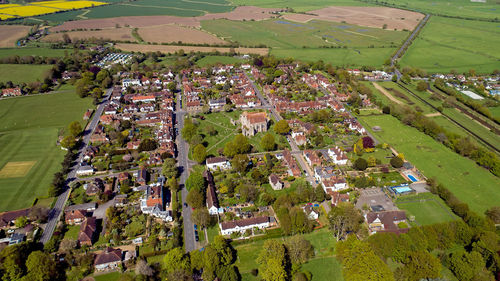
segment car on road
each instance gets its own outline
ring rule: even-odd
[[[185,208],[186,207],[187,209],[188,205],[188,204],[184,202],[183,204]]]
[[[198,225],[194,224],[194,230],[197,231],[197,226]]]

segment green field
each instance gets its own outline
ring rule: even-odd
[[[47,195],[47,190],[53,178],[53,174],[60,169],[60,164],[65,152],[55,145],[60,129],[67,126],[71,121],[81,120],[85,110],[92,107],[91,99],[81,99],[73,93],[58,93],[60,94],[41,95],[29,97],[12,98],[0,101],[0,171],[8,162],[35,162],[31,168],[27,168],[24,176],[14,177],[0,177],[0,211],[13,210],[31,206],[35,198]]]
[[[410,66],[422,68],[430,72],[441,72],[448,73],[453,69],[459,72],[466,72],[474,68],[478,73],[490,73],[494,70],[500,68],[500,53],[495,51],[500,43],[500,29],[498,23],[454,19],[438,17],[431,17],[429,21],[414,41],[400,61],[401,66]]]
[[[416,225],[427,225],[460,219],[455,215],[453,214],[443,201],[443,200],[436,195],[429,193],[421,193],[423,194],[405,196],[399,197],[395,202],[398,208],[407,211],[407,217],[414,216]]]
[[[116,281],[120,279],[121,273],[119,272],[110,272],[112,273],[107,273],[98,275],[94,275],[93,277],[95,280],[96,281]]]
[[[360,1],[350,0],[310,0],[306,1],[302,0],[230,0],[234,5],[241,6],[249,5],[254,6],[270,8],[293,8],[297,12],[303,12],[322,8],[330,6],[372,6],[371,4],[367,4]]]
[[[132,2],[122,1],[106,1],[114,3],[111,5],[101,6],[82,10],[70,11],[36,17],[32,18],[39,22],[40,20],[47,21],[54,23],[58,23],[70,20],[93,19],[104,18],[130,16],[142,16],[165,15],[188,17],[200,16],[209,13],[221,13],[231,11],[234,7],[228,2],[224,0],[180,1],[176,0],[140,0]],[[19,20],[20,23],[25,20]]]
[[[500,11],[498,8],[498,2],[492,1],[486,1],[483,3],[473,2],[469,0],[438,1],[432,0],[415,0],[411,1],[403,0],[389,0],[383,2],[389,5],[394,5],[403,9],[408,9],[418,11],[424,13],[428,13],[436,15],[445,15],[455,17],[469,18],[486,19],[498,19],[500,16]],[[374,3],[374,0],[367,0],[368,3]]]
[[[292,57],[298,60],[311,61],[321,60],[339,65],[381,65],[394,50],[394,46],[398,45],[407,36],[407,32],[399,31],[392,31],[333,22],[313,21],[306,23],[300,23],[279,19],[260,21],[232,21],[221,19],[219,20],[202,21],[202,28],[228,40],[247,46],[265,45],[271,48],[271,54],[280,57]]]
[[[68,225],[68,230],[65,232],[64,237],[66,239],[77,240],[79,235],[80,227],[79,225],[70,225],[69,227]]]
[[[463,157],[457,154],[428,136],[411,127],[403,125],[399,120],[389,115],[379,115],[375,116],[363,116],[359,117],[360,122],[380,141],[390,144],[399,152],[404,154],[405,158],[413,164],[427,177],[435,177],[437,181],[449,189],[461,200],[469,204],[471,209],[481,214],[487,209],[492,206],[498,205],[500,201],[500,194],[496,190],[500,184],[500,180],[485,169],[480,167],[473,161]],[[380,126],[382,131],[378,132],[374,132],[370,129],[374,126]]]
[[[205,67],[210,65],[221,64],[231,64],[242,63],[246,61],[244,60],[236,57],[224,56],[217,56],[213,55],[215,56],[207,56],[195,62],[200,67]]]
[[[12,56],[16,56],[16,55],[21,57],[26,56],[35,56],[56,57],[63,57],[65,54],[65,52],[71,53],[71,50],[63,49],[38,48],[1,48],[0,51],[0,58],[8,57]]]
[[[314,247],[315,257],[301,267],[311,272],[313,276],[313,280],[343,280],[341,272],[341,265],[333,256],[335,244],[335,239],[327,229],[325,228],[303,235],[305,239],[309,240]],[[250,274],[249,274],[251,270],[258,267],[256,260],[263,246],[265,240],[261,240],[257,241],[235,246],[238,257],[235,264],[238,268],[243,277],[242,280],[259,280]],[[328,268],[322,268],[324,264],[328,264]],[[277,238],[283,240],[287,238]]]
[[[4,82],[11,81],[16,84],[25,82],[23,83],[33,82],[38,80],[43,81],[44,77],[48,70],[52,68],[52,65],[42,65],[8,64],[0,64],[0,82]]]

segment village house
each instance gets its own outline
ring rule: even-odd
[[[81,246],[86,245],[91,247],[93,243],[95,238],[95,234],[97,227],[96,218],[94,217],[87,217],[80,226],[80,231],[78,237],[78,241]]]
[[[83,176],[92,175],[94,173],[94,169],[90,166],[82,166],[76,171],[76,175],[79,176]]]
[[[321,183],[324,190],[328,194],[329,190],[334,191],[339,191],[347,189],[348,187],[346,180],[343,177],[339,176],[335,176],[328,179],[324,179]]]
[[[273,190],[282,190],[284,186],[285,185],[281,182],[279,177],[275,174],[270,174],[269,178],[269,182]]]
[[[9,228],[14,226],[15,224],[16,219],[20,217],[26,217],[29,215],[30,209],[22,209],[20,210],[11,211],[5,212],[0,214],[0,229]]]
[[[165,208],[170,205],[170,193],[168,189],[164,190],[163,185],[163,181],[160,181],[147,187],[145,194],[140,201],[140,205],[141,211],[145,214],[149,214],[168,222],[173,220],[171,211]]]
[[[232,221],[219,223],[219,225],[222,235],[230,235],[235,232],[244,233],[247,229],[251,229],[256,228],[262,229],[266,228],[270,226],[270,221],[269,217],[265,216],[255,217],[251,218]]]
[[[319,158],[316,151],[308,150],[304,150],[303,153],[305,159],[309,165],[310,167],[319,166],[320,166],[322,162],[320,156]]]
[[[20,88],[7,88],[2,90],[2,95],[0,96],[4,97],[19,96],[23,95],[22,94],[22,92]]]
[[[303,210],[307,216],[309,220],[317,220],[319,217],[319,212],[315,211],[312,207],[311,205],[305,205],[307,206],[303,207]]]
[[[387,211],[385,212],[371,212],[365,215],[365,221],[366,219],[371,234],[379,232],[390,232],[398,234],[401,233],[406,233],[408,230],[408,228],[399,228],[398,223],[406,223],[406,213],[403,211]]]
[[[72,205],[65,208],[65,211],[82,210],[86,211],[87,213],[92,212],[97,209],[97,203],[93,202],[89,202],[91,203],[86,203],[82,204]]]
[[[115,249],[108,247],[103,252],[96,255],[94,263],[94,268],[95,266],[96,271],[101,271],[114,270],[118,269],[122,261],[122,253],[121,249]]]
[[[349,202],[350,198],[349,199],[349,194],[344,193],[344,194],[338,192],[330,191],[329,192],[329,193],[331,197],[331,203],[333,206],[337,206],[338,204],[343,203]]]
[[[87,211],[85,210],[70,210],[65,212],[65,220],[66,224],[73,225],[82,223],[86,218],[87,214]]]
[[[209,170],[214,171],[219,169],[222,170],[226,170],[231,168],[231,165],[228,159],[224,157],[211,157],[206,159],[206,165]]]
[[[186,104],[186,109],[189,113],[194,114],[192,113],[197,113],[201,112],[202,108],[202,105],[200,100],[195,100],[191,101],[187,101]]]
[[[225,98],[221,98],[219,99],[210,99],[208,104],[209,104],[211,110],[214,111],[218,111],[222,109],[223,109],[224,105],[226,105],[226,100]]]
[[[135,103],[147,103],[154,102],[156,99],[154,95],[140,95],[138,96],[133,96],[132,98],[132,102]]]
[[[83,187],[85,191],[86,195],[91,196],[97,195],[99,193],[103,191],[104,185],[102,180],[98,178],[97,177],[94,181],[84,184]]]
[[[210,215],[216,215],[223,212],[221,208],[221,212],[220,213],[219,207],[218,200],[215,189],[215,185],[213,175],[209,172],[211,171],[205,171],[204,173],[204,177],[205,177],[208,183],[208,185],[206,197],[206,204],[208,211]]]
[[[289,150],[285,149],[283,152],[283,157],[288,168],[288,172],[290,176],[298,177],[301,175],[301,171],[296,161]]]
[[[137,173],[136,178],[136,182],[142,185],[146,184],[147,182],[148,176],[148,172],[146,168],[144,167],[141,168],[141,169],[136,172]]]
[[[333,147],[328,149],[328,154],[329,156],[332,160],[335,165],[346,165],[347,163],[348,158],[345,152],[341,150],[338,146]]]
[[[141,81],[138,79],[125,79],[123,80],[122,81],[122,90],[126,90],[128,87],[133,86],[141,86]]]
[[[268,119],[266,112],[257,112],[251,113],[247,112],[243,112],[240,117],[240,122],[242,127],[242,131],[243,135],[248,136],[253,136],[258,133],[267,131]]]

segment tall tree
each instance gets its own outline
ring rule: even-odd
[[[238,154],[234,156],[234,157],[231,161],[231,165],[235,171],[241,173],[245,172],[248,166],[249,162],[247,155],[242,154]]]
[[[260,143],[261,147],[266,151],[270,151],[274,150],[275,146],[276,146],[275,139],[273,135],[269,133],[268,133],[261,139]]]
[[[172,273],[178,270],[182,271],[186,271],[190,270],[190,264],[189,257],[185,255],[183,250],[179,247],[175,248],[174,248],[168,252],[165,256],[163,261],[165,270],[169,273]]]
[[[287,121],[283,119],[283,120],[278,121],[274,126],[274,131],[279,134],[284,135],[289,133],[291,129],[290,128]]]
[[[195,189],[191,189],[188,193],[186,200],[189,205],[194,208],[202,208],[204,205],[204,200],[205,200],[202,190]]]
[[[289,274],[287,270],[286,250],[283,244],[276,240],[266,240],[257,260],[260,265],[259,273],[262,279],[266,281],[284,281],[289,279]]]
[[[201,163],[200,164],[204,162],[206,158],[206,154],[207,154],[205,146],[203,144],[199,144],[195,146],[193,150],[193,159],[199,163]]]
[[[162,168],[162,175],[166,177],[167,178],[177,177],[178,173],[178,169],[176,165],[176,160],[173,158],[166,158],[164,161]]]
[[[27,274],[24,279],[28,280],[39,281],[48,281],[56,279],[57,274],[55,261],[47,254],[41,251],[35,251],[30,254],[26,262]]]
[[[436,278],[440,277],[441,265],[440,260],[429,253],[430,252],[420,250],[411,252],[408,257],[408,262],[401,269],[402,276],[407,279],[404,280],[412,281],[427,280],[427,279]]]
[[[290,260],[294,264],[302,264],[306,262],[310,258],[314,255],[314,250],[310,242],[300,235],[294,235],[286,242],[286,246]]]
[[[351,232],[356,232],[361,228],[361,224],[364,220],[359,212],[353,205],[346,203],[340,203],[340,204],[332,208],[328,214],[329,228],[338,241],[346,237],[347,234]]]

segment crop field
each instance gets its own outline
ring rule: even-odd
[[[358,118],[366,127],[379,141],[387,143],[391,145],[399,152],[404,154],[405,158],[413,164],[427,177],[434,177],[441,183],[448,188],[461,200],[469,204],[471,209],[481,214],[490,207],[496,205],[500,202],[500,195],[496,190],[500,184],[500,180],[485,169],[480,167],[472,161],[457,154],[428,136],[411,127],[406,126],[394,117],[387,115],[378,115],[376,116],[362,116]],[[382,130],[379,132],[374,132],[370,129],[374,126],[380,126]]]
[[[184,27],[175,25],[163,25],[161,26],[155,26],[140,28],[138,31],[138,33],[142,39],[146,42],[167,43],[176,43],[180,42],[184,43],[201,44],[212,44],[223,45],[227,44],[227,42],[211,34],[202,31],[197,29]],[[161,36],[157,35],[161,34]]]
[[[42,81],[46,72],[53,66],[49,65],[35,65],[13,64],[0,64],[0,82],[4,82],[11,81],[14,83],[32,82],[38,80]]]
[[[22,48],[10,48],[0,49],[0,58],[8,57],[17,55],[21,57],[24,56],[35,56],[56,57],[64,57],[65,53],[66,52],[70,54],[71,54],[72,50],[43,48],[37,48],[26,47]]]
[[[0,101],[0,172],[9,170],[18,174],[0,177],[0,212],[28,207],[32,204],[35,198],[46,195],[54,173],[60,169],[60,164],[65,152],[55,145],[60,129],[67,126],[71,121],[80,120],[87,109],[92,107],[91,99],[80,99],[71,87],[71,92],[27,97],[13,98]],[[27,116],[26,112],[31,112]]]
[[[106,29],[94,31],[74,31],[68,32],[52,33],[42,38],[42,41],[47,42],[61,42],[64,40],[63,35],[67,34],[71,40],[85,39],[89,39],[93,38],[110,40],[119,41],[137,41],[131,34],[131,29],[123,27],[123,28]]]
[[[378,28],[385,28],[389,30],[413,30],[424,16],[425,15],[419,13],[398,9],[383,7],[329,7],[318,10],[310,11],[306,14],[288,14],[284,15],[284,19],[301,22],[307,22],[313,20],[329,21],[333,22],[354,24],[357,25]]]
[[[174,53],[182,50],[185,52],[213,52],[217,51],[223,53],[229,53],[231,48],[227,47],[212,47],[190,46],[159,45],[130,44],[120,43],[115,45],[116,48],[124,51],[133,52],[154,52],[159,51],[163,53]],[[252,54],[265,55],[269,52],[267,48],[234,48],[235,53],[248,54]]]
[[[423,13],[428,13],[436,15],[444,15],[456,17],[467,18],[489,19],[489,20],[497,18],[500,16],[500,11],[498,8],[498,2],[492,1],[484,1],[484,3],[478,2],[473,2],[469,0],[452,0],[454,1],[447,0],[443,1],[427,0],[414,0],[410,1],[404,0],[389,0],[383,2],[385,3],[406,9],[419,11]],[[373,0],[369,0],[365,2],[375,4]]]
[[[474,68],[478,73],[490,73],[494,70],[500,68],[500,54],[497,50],[497,46],[500,45],[500,28],[498,23],[484,22],[436,17],[431,17],[429,21],[423,29],[400,61],[401,66],[410,66],[422,68],[432,73],[439,72],[449,73],[452,69],[461,72],[466,72]]]
[[[16,5],[14,4],[6,6],[4,5],[0,5],[0,20],[3,20],[11,18],[29,17],[47,14],[54,13],[66,10],[86,8],[89,7],[95,7],[107,4],[102,2],[80,0],[82,1],[54,1],[34,2],[24,5]]]
[[[31,28],[29,26],[15,25],[1,25],[0,28],[0,48],[11,47],[15,47],[16,45],[17,40],[27,35]]]
[[[416,195],[402,196],[396,200],[396,206],[401,209],[407,211],[407,216],[414,216],[416,225],[427,225],[455,220],[459,220],[459,218],[454,214],[452,212],[439,196],[429,193],[423,193]]]
[[[220,20],[202,21],[202,28],[227,40],[250,46],[262,44],[271,48],[271,54],[280,57],[292,57],[299,60],[308,61],[314,61],[321,60],[339,65],[381,65],[384,61],[394,50],[391,44],[397,45],[407,36],[407,32],[397,31],[391,31],[333,22],[315,21],[300,23],[279,19],[251,22]],[[323,48],[325,47],[336,47],[334,48]]]

